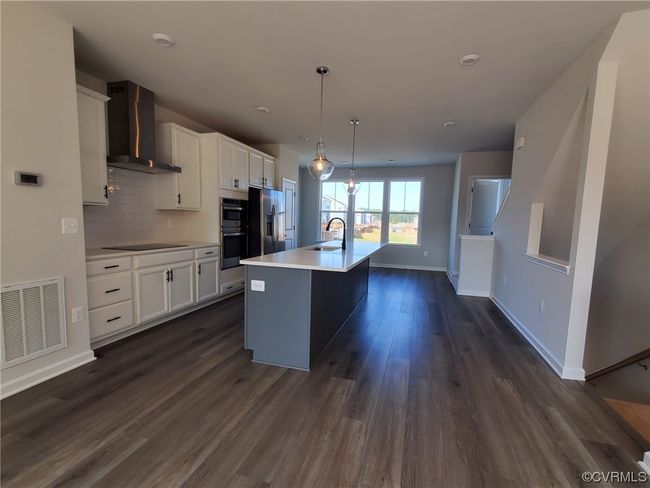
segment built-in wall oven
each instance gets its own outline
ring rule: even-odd
[[[225,269],[239,266],[239,260],[248,257],[248,239],[247,235],[248,211],[248,203],[246,200],[223,198],[221,200],[221,243],[222,247],[221,258],[221,269]]]

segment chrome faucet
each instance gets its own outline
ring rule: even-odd
[[[329,233],[331,224],[334,220],[339,220],[342,222],[343,226],[343,233],[342,250],[346,250],[346,225],[344,220],[338,217],[333,217],[335,218],[330,219],[327,225],[325,230]]]

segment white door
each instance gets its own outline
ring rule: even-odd
[[[194,262],[185,262],[176,264],[169,266],[170,275],[169,288],[169,311],[172,312],[192,305],[194,298],[193,290],[194,288],[194,273],[193,275],[194,266]]]
[[[275,161],[270,158],[264,157],[263,172],[264,172],[263,179],[264,187],[269,188],[274,188],[275,186],[274,175],[275,177]]]
[[[481,179],[475,179],[473,183],[471,199],[471,209],[469,227],[469,234],[474,235],[491,235],[493,223],[496,216],[498,202],[497,200],[499,184],[497,180]]]
[[[254,153],[250,151],[249,162],[249,170],[250,174],[249,185],[261,187],[263,184],[263,157],[259,154]]]
[[[173,128],[173,139],[174,163],[182,168],[182,172],[175,175],[177,183],[177,208],[192,209],[200,209],[200,140],[198,135]]]
[[[196,272],[196,293],[197,303],[215,297],[218,292],[218,264],[219,262],[217,258],[211,258],[197,261]]]
[[[296,195],[296,182],[285,178],[283,178],[283,183],[282,187],[284,196],[285,214],[284,224],[285,230],[284,229],[285,237],[285,249],[292,249],[296,247],[295,217]]]
[[[233,143],[224,139],[220,139],[219,144],[219,184],[222,189],[234,189],[234,151],[235,147]]]
[[[139,323],[145,322],[167,314],[168,308],[168,290],[167,273],[168,269],[165,265],[161,267],[146,268],[134,271],[135,280],[137,321]]]
[[[248,191],[249,171],[249,151],[243,147],[235,146],[234,165],[234,185],[235,189],[243,191]]]
[[[108,201],[106,147],[105,104],[104,100],[97,99],[85,93],[77,92],[77,101],[81,166],[82,186],[82,198],[84,204],[93,205],[107,205]]]

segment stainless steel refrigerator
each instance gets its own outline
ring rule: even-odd
[[[284,233],[285,223],[285,208],[283,192],[276,190],[249,187],[249,256],[251,257],[278,252],[285,250],[285,237]]]

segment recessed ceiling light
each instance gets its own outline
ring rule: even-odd
[[[162,33],[154,33],[152,36],[155,41],[161,46],[166,47],[170,47],[174,45],[175,44],[175,40],[170,36],[166,34]]]
[[[459,61],[460,64],[464,66],[472,66],[476,64],[479,60],[480,59],[480,55],[476,54],[468,54],[463,56],[462,56]]]
[[[301,136],[299,136],[298,139],[299,140],[303,142],[309,142],[309,137]]]
[[[270,109],[268,107],[264,106],[258,106],[254,109],[259,112],[269,113],[270,111]]]
[[[443,123],[443,126],[446,127],[453,127],[457,125],[457,122],[452,120],[451,120]]]

